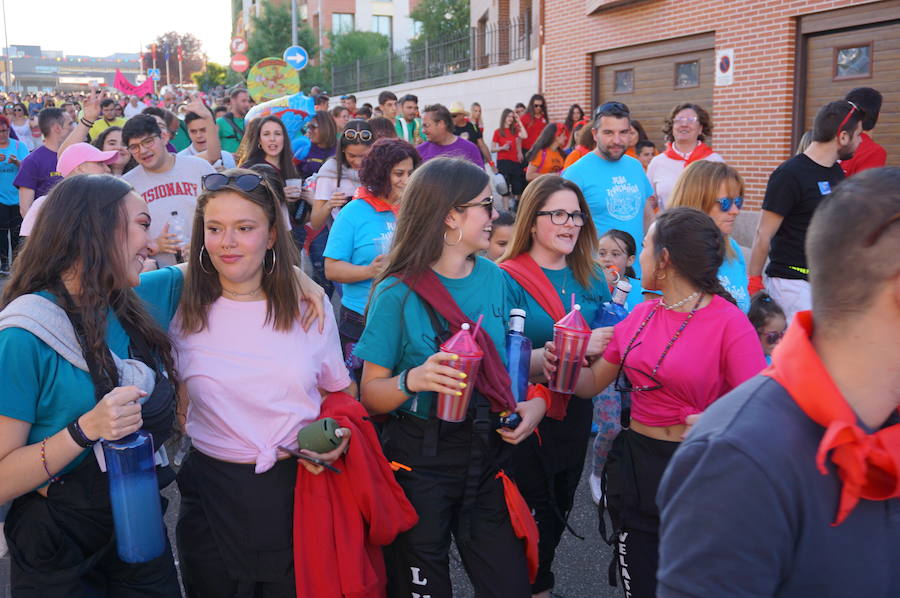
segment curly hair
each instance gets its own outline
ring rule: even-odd
[[[412,160],[414,169],[418,167],[421,162],[421,158],[415,147],[403,140],[392,138],[382,138],[375,142],[364,159],[358,173],[360,182],[370,190],[377,197],[386,198],[390,195],[391,187],[390,175],[393,167],[398,163],[408,158]]]
[[[699,124],[701,125],[701,131],[698,137],[699,141],[703,142],[712,135],[713,126],[709,113],[697,104],[687,102],[679,104],[674,107],[665,121],[662,131],[664,134],[666,141],[673,142],[674,140],[673,130],[674,120],[677,114],[683,110],[690,109],[694,111],[697,115]]]

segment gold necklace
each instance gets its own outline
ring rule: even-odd
[[[241,293],[228,289],[223,286],[222,287],[223,292],[227,293],[232,296],[237,297],[252,297],[257,295],[261,290],[261,285],[254,290],[247,292]]]

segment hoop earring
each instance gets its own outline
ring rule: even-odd
[[[198,253],[198,260],[199,266],[204,273],[208,274],[212,274],[212,272],[209,272],[204,266],[202,260],[205,249],[205,245],[201,245],[201,249]]]
[[[266,275],[272,275],[275,269],[276,259],[276,253],[274,247],[271,249],[273,257],[271,268],[270,268],[266,271]],[[265,261],[265,256],[264,258],[264,263]]]
[[[443,243],[449,246],[454,246],[458,245],[461,241],[463,236],[462,230],[458,229],[459,234],[458,238],[456,242],[451,244],[452,243],[447,242],[447,231],[444,231],[443,238]]]

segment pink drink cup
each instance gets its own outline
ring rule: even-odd
[[[438,394],[437,417],[447,422],[461,422],[465,420],[469,404],[482,359],[481,355],[460,355],[458,360],[448,362],[444,364],[468,374],[464,380],[467,385],[465,389],[461,388],[462,395]]]
[[[554,326],[554,343],[558,358],[557,369],[549,385],[550,390],[564,394],[572,394],[577,383],[583,361],[585,357],[591,335],[591,330],[576,330]]]

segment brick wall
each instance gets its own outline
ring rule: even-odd
[[[591,53],[714,31],[716,48],[735,50],[735,72],[733,85],[714,88],[713,120],[716,128],[715,149],[740,170],[746,180],[749,205],[758,210],[770,172],[791,154],[791,117],[794,88],[796,32],[799,16],[876,0],[652,0],[602,10],[586,17],[586,0],[546,0],[543,88],[554,120],[562,120],[570,103],[590,105],[592,80]]]

